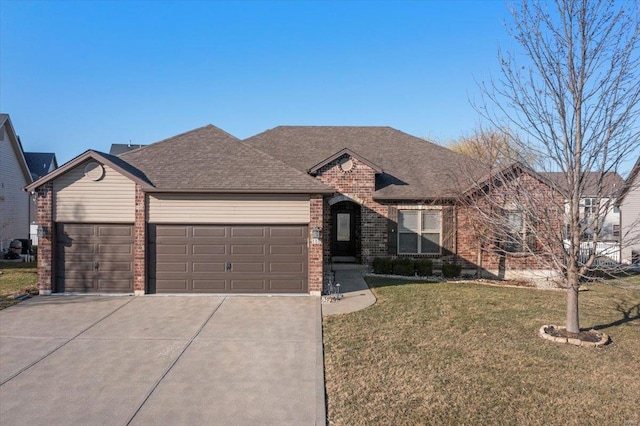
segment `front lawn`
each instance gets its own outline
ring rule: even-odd
[[[565,316],[565,292],[545,291],[523,288],[501,288],[469,283],[440,283],[420,284],[367,278],[378,300],[377,304],[363,311],[324,318],[324,337],[328,415],[331,425],[382,424],[582,424],[640,425],[640,277],[618,281],[624,288],[602,284],[590,285],[589,290],[580,294],[581,327],[599,329],[612,337],[612,344],[600,349],[584,348],[552,343],[537,336],[540,325],[553,323],[563,325]]]
[[[19,302],[13,299],[9,299],[7,296],[19,294],[28,291],[37,291],[37,271],[36,262],[2,262],[0,265],[1,274],[0,275],[0,310]]]

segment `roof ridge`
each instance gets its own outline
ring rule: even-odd
[[[175,139],[183,136],[201,131],[205,129],[214,129],[219,131],[237,140],[240,140],[235,136],[212,124],[208,124],[185,132],[183,132],[178,134],[146,145],[141,146],[133,150],[122,153],[117,155],[117,157],[122,157],[132,153],[137,153],[148,148],[153,147],[166,142],[169,142]],[[140,145],[139,143],[135,145]]]

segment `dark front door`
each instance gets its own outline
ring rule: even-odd
[[[331,252],[333,257],[356,257],[356,229],[355,210],[350,206],[346,206],[342,208],[335,208],[332,213],[333,218],[332,237],[332,245]]]

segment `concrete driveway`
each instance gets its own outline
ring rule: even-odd
[[[320,302],[316,297],[242,297],[238,296],[160,297],[40,296],[0,311],[0,418],[3,424],[20,425],[117,425],[140,424],[200,425],[209,424],[251,425],[308,425],[325,424],[325,407]]]

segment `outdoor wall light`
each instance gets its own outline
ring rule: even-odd
[[[321,236],[321,232],[320,228],[316,226],[316,227],[313,228],[312,232],[312,236],[314,240],[319,240]]]

